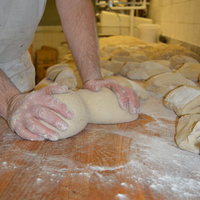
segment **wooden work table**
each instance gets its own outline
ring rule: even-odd
[[[12,133],[3,119],[0,119],[0,200],[90,200],[117,200],[172,199],[200,199],[200,162],[199,155],[184,151],[178,148],[174,142],[175,124],[176,118],[175,114],[162,106],[161,100],[155,98],[142,102],[141,111],[138,120],[128,123],[109,125],[102,125],[88,124],[85,130],[73,137],[55,142],[46,141],[44,142],[33,142],[20,139],[16,134]]]

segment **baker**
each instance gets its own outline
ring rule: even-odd
[[[35,71],[29,54],[27,50],[31,44],[36,29],[44,11],[46,0],[0,0],[0,114],[8,123],[11,129],[24,139],[33,140],[46,140],[44,139],[55,140],[58,138],[58,133],[48,128],[39,121],[42,120],[56,128],[57,130],[66,131],[67,125],[56,113],[68,119],[73,119],[73,111],[66,105],[56,99],[53,94],[63,93],[67,92],[67,88],[56,84],[50,85],[37,91],[31,91],[35,84]],[[84,88],[94,91],[99,91],[102,87],[106,87],[112,90],[115,94],[121,107],[131,113],[136,113],[139,106],[139,102],[135,93],[130,89],[120,86],[113,80],[102,80],[100,69],[98,50],[98,43],[95,25],[95,21],[92,4],[90,0],[56,0],[57,9],[61,20],[63,31],[84,84]]]

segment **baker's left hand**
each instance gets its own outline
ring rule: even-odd
[[[139,100],[136,94],[133,90],[128,87],[119,85],[115,80],[90,80],[86,82],[85,82],[83,87],[85,88],[83,89],[88,89],[94,91],[100,91],[101,89],[101,88],[105,87],[109,89],[114,92],[118,100],[120,106],[123,110],[127,110],[129,113],[134,114],[138,113],[140,104],[139,105]]]

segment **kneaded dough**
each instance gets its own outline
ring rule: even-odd
[[[200,89],[199,87],[189,86],[184,85],[176,88],[168,93],[164,98],[164,102],[163,100],[164,105],[170,109],[174,110],[175,113],[179,116],[183,115],[188,114],[200,113]]]
[[[103,78],[106,77],[114,75],[115,74],[111,71],[104,68],[100,68],[101,74]]]
[[[93,92],[85,89],[77,91],[77,92],[81,97],[86,107],[88,118],[88,123],[103,124],[109,124],[127,122],[135,120],[137,117],[137,115],[133,115],[124,110],[121,109],[117,100],[114,93],[109,90],[109,89],[104,88],[99,92]]]
[[[60,63],[49,67],[48,69],[47,67],[46,76],[49,77],[49,74],[54,71],[61,72],[61,71],[69,68],[69,65],[64,63]],[[54,79],[56,77],[55,75]]]
[[[64,119],[68,124],[68,131],[59,131],[59,139],[67,138],[75,135],[85,128],[87,123],[106,124],[120,123],[125,122],[129,122],[138,118],[138,113],[133,115],[126,111],[121,109],[117,100],[114,93],[107,88],[103,88],[100,92],[94,92],[84,89],[79,90],[75,92],[70,92],[65,94],[61,94],[55,95],[59,100],[63,102],[71,109],[75,116],[70,120]],[[44,124],[48,127],[58,132],[58,130],[48,124]]]
[[[197,81],[196,82],[198,81],[198,77],[200,73],[200,63],[186,63],[180,67],[177,71],[178,72],[184,76],[184,77],[193,81]]]
[[[196,84],[192,81],[184,77],[179,73],[170,72],[166,72],[150,77],[146,82],[146,89],[153,92],[158,94],[162,97],[167,94],[170,90],[172,90],[177,87],[183,85],[189,85],[196,86]]]
[[[175,55],[171,57],[170,60],[171,65],[170,65],[172,69],[177,69],[182,65],[185,63],[199,63],[197,60],[192,57],[184,55]]]
[[[125,87],[128,87],[134,91],[138,97],[140,99],[144,100],[148,98],[149,96],[148,92],[140,85],[134,81],[121,76],[111,76],[103,78],[108,80],[111,79],[117,81],[118,84]]]
[[[77,81],[73,71],[71,68],[70,68],[63,70],[59,73],[55,79],[55,82],[61,85],[65,85],[69,88],[67,89],[75,90],[77,86]]]
[[[34,90],[38,90],[47,86],[54,83],[54,81],[50,80],[46,77],[40,81],[34,88]]]
[[[103,68],[112,72],[115,74],[118,74],[122,68],[124,64],[124,62],[117,61],[113,61],[112,59],[112,61],[108,60],[101,60],[100,63],[101,69]]]
[[[200,114],[195,114],[193,115],[186,115],[179,118],[176,130],[175,140],[178,146],[182,149],[193,152],[198,153],[200,153]]]
[[[66,104],[72,111],[74,115],[72,120],[69,120],[63,117],[56,113],[60,117],[65,121],[67,122],[68,126],[68,127],[67,131],[60,131],[49,124],[46,123],[42,121],[47,127],[59,133],[59,138],[57,139],[61,139],[70,137],[78,133],[82,130],[84,129],[88,122],[88,116],[86,108],[84,103],[78,93],[71,91],[65,94],[56,94],[55,97]]]
[[[127,76],[127,73],[132,70],[140,68],[140,63],[138,62],[127,62],[123,67],[120,72],[121,75],[126,76]]]
[[[141,54],[135,54],[137,53],[127,56],[120,56],[116,55],[112,57],[112,60],[124,62],[126,63],[127,62],[142,62],[148,60],[148,59],[145,55]]]
[[[145,80],[154,75],[159,74],[165,72],[171,72],[170,68],[166,65],[161,62],[154,60],[150,60],[152,61],[146,61],[141,63],[139,67],[132,69],[131,70],[127,72],[127,77],[134,80]]]

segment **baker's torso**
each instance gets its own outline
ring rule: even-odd
[[[0,0],[0,68],[20,91],[23,92],[29,91],[33,89],[35,84],[35,70],[30,57],[27,51],[32,42],[36,29],[44,11],[46,0]]]
[[[46,2],[46,0],[0,0],[0,64],[9,62],[18,58],[22,56],[29,47],[32,41],[35,32],[44,10]]]

